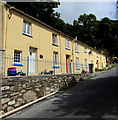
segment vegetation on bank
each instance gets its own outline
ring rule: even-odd
[[[105,68],[99,69],[100,68],[95,68],[95,70],[96,72],[108,70],[113,68],[114,66],[115,68],[115,64],[109,64],[111,65],[107,65]]]

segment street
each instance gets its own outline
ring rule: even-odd
[[[109,117],[109,120],[118,120],[118,92],[117,94],[118,88],[118,72],[116,68],[111,69],[95,77],[88,80],[83,81],[68,89],[64,91],[62,91],[44,100],[33,105],[6,118],[3,119],[5,120],[8,118],[20,118],[17,120],[23,120],[23,118],[27,118],[27,120],[30,118],[77,118],[84,120],[90,120],[93,118],[97,120],[107,120]]]

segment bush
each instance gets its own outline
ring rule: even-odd
[[[95,71],[99,71],[99,69],[97,68],[95,68]]]
[[[108,67],[107,70],[111,69],[112,68]]]
[[[108,69],[104,68],[103,68],[104,71]]]
[[[112,63],[111,68],[115,67],[115,64],[113,64]]]

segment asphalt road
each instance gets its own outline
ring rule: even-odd
[[[91,119],[100,120],[118,120],[118,92],[117,94],[118,88],[118,72],[116,68],[114,68],[110,70],[105,72],[104,73],[89,80],[83,81],[68,89],[55,95],[48,98],[47,99],[37,103],[23,110],[8,117],[7,118],[12,118],[10,119],[16,118],[20,118],[17,120],[25,120],[22,118],[27,118],[27,120],[37,118],[50,118],[53,120],[53,118],[57,118],[55,120],[58,118],[79,118],[79,120],[93,120]]]

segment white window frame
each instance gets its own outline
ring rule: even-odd
[[[57,66],[58,62],[58,52],[53,52],[53,62],[54,66]]]
[[[58,45],[56,44],[58,44],[57,39],[57,35],[56,34],[52,34],[52,44]]]
[[[84,64],[86,68],[87,66],[87,59],[84,59]]]
[[[66,41],[66,48],[70,48],[70,42],[67,38]]]
[[[76,43],[75,44],[75,51],[79,52],[77,51],[79,51],[79,47],[77,46],[80,44]]]
[[[14,50],[14,63],[20,64],[21,62],[21,56],[22,52],[18,50]]]
[[[76,69],[80,68],[79,67],[79,59],[80,58],[76,57],[76,62],[75,60],[76,64]]]
[[[23,21],[23,33],[28,34],[30,35],[31,33],[31,23],[27,22],[28,21]]]
[[[87,49],[88,48],[84,47],[84,53],[87,53]]]

